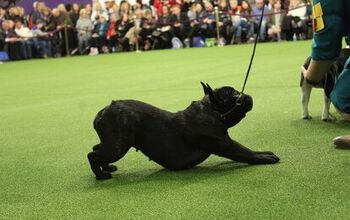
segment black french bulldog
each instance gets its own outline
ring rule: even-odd
[[[116,171],[116,166],[109,164],[120,160],[132,146],[142,152],[152,160],[170,170],[182,170],[191,168],[201,163],[212,154],[233,160],[250,164],[273,164],[278,162],[279,158],[273,152],[254,152],[229,137],[227,130],[241,121],[252,108],[253,101],[251,96],[241,93],[231,87],[224,87],[214,90],[207,84],[202,83],[205,95],[202,100],[194,101],[185,110],[174,113],[169,112],[136,100],[122,100],[114,101],[98,113],[94,121],[94,127],[100,139],[101,143],[94,146],[92,151],[87,155],[92,170],[98,179],[108,179],[112,177],[110,173]]]

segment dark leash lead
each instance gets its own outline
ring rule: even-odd
[[[245,88],[250,71],[252,64],[252,63],[254,59],[256,48],[257,43],[259,35],[260,35],[260,31],[262,24],[262,22],[264,14],[265,4],[263,6],[261,15],[258,28],[254,43],[252,55],[250,61],[246,75],[245,79],[241,93],[243,93]]]

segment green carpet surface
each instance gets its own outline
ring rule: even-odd
[[[350,150],[336,150],[332,143],[333,137],[350,133],[349,124],[339,120],[330,123],[322,122],[323,92],[319,89],[313,90],[310,103],[311,120],[301,120],[300,65],[310,53],[310,41],[300,42],[259,44],[245,92],[253,96],[254,108],[241,123],[229,130],[230,136],[253,150],[272,150],[282,159],[279,164],[253,166],[213,156],[193,169],[179,172],[167,171],[132,148],[126,156],[116,163],[119,169],[109,181],[96,181],[89,167],[86,156],[98,139],[92,125],[95,114],[113,99],[137,99],[174,112],[185,108],[194,100],[202,99],[203,94],[200,81],[207,82],[213,87],[229,85],[241,90],[253,45],[231,46],[216,48],[189,49],[117,54],[14,62],[0,65],[0,219],[348,219],[350,215]],[[336,115],[334,108],[330,111]]]

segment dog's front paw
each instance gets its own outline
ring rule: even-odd
[[[273,152],[269,151],[255,151],[256,154],[262,154],[275,155]]]
[[[280,158],[274,154],[259,154],[258,156],[260,163],[265,164],[274,164],[278,162],[279,162]]]

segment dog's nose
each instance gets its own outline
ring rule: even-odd
[[[249,95],[244,94],[242,98],[243,100],[243,102],[247,109],[247,111],[250,111],[253,107],[253,100],[251,96]]]

